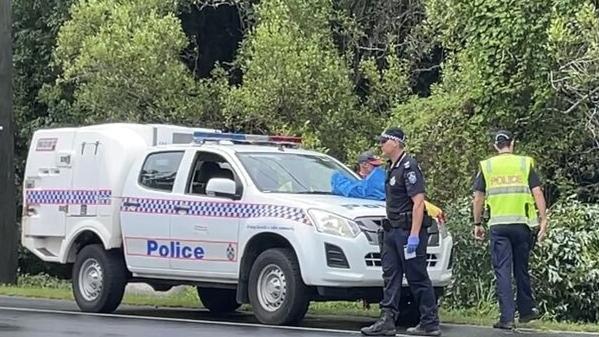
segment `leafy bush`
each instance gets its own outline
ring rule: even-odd
[[[54,123],[78,125],[82,124],[109,121],[173,122],[181,123],[201,116],[204,93],[180,59],[180,54],[188,43],[179,19],[174,14],[176,6],[174,1],[152,0],[139,0],[124,2],[109,0],[79,1],[70,8],[71,19],[65,22],[58,35],[53,57],[53,65],[60,74],[53,86],[46,85],[40,94],[49,107],[49,120]]]
[[[508,3],[494,0],[482,1],[461,0],[427,1],[427,20],[423,23],[448,53],[442,65],[442,81],[434,85],[431,95],[425,98],[417,98],[396,106],[389,122],[410,130],[412,142],[422,150],[420,154],[429,165],[427,170],[435,200],[451,201],[464,196],[466,191],[463,184],[451,189],[445,188],[448,181],[462,182],[476,167],[476,162],[490,150],[488,134],[498,129],[508,128],[516,134],[518,148],[537,159],[538,169],[547,185],[547,194],[550,204],[580,187],[579,196],[592,201],[597,184],[597,136],[593,133],[597,128],[596,107],[599,100],[596,89],[596,41],[599,16],[594,6],[587,5],[577,14],[585,0],[561,1],[515,1]],[[559,83],[551,83],[551,79],[559,79]]]
[[[54,263],[48,263],[43,261],[30,251],[19,244],[18,257],[18,271],[19,275],[37,275],[39,274],[46,275],[60,279],[67,279],[71,278],[72,265],[66,265]]]
[[[548,238],[540,245],[536,247],[531,265],[535,289],[540,307],[554,318],[561,320],[598,321],[599,317],[599,243],[599,204],[584,204],[572,199],[561,202],[552,208],[550,220],[550,230]]]
[[[70,289],[71,283],[68,281],[57,278],[45,273],[41,273],[35,275],[23,274],[19,276],[17,284],[19,287],[28,288],[40,288],[63,289]]]
[[[414,154],[423,169],[426,176],[429,196],[434,200],[445,202],[467,195],[471,187],[471,180],[467,177],[472,177],[476,173],[478,160],[484,159],[487,140],[481,132],[475,120],[469,117],[471,106],[471,102],[469,93],[451,95],[440,93],[428,98],[414,98],[407,103],[396,107],[392,115],[390,125],[402,127],[407,135],[408,151]],[[447,188],[450,183],[452,188]]]
[[[551,210],[549,232],[546,240],[535,246],[531,258],[530,268],[534,292],[537,304],[543,313],[550,318],[561,320],[584,321],[596,322],[599,318],[599,262],[599,204],[585,204],[571,199],[555,205]],[[474,240],[472,233],[470,201],[465,200],[448,208],[449,228],[454,238],[454,279],[447,293],[445,304],[453,309],[476,308],[483,310],[491,310],[490,302],[496,306],[494,274],[491,265],[488,239],[480,243]]]
[[[448,220],[447,226],[453,237],[454,243],[453,274],[454,278],[450,287],[448,288],[444,303],[452,309],[476,308],[488,308],[489,304],[494,302],[494,274],[491,265],[489,244],[487,240],[480,242],[473,238],[470,201],[465,199],[447,208]]]
[[[358,108],[358,101],[353,94],[347,66],[334,47],[328,21],[332,8],[330,4],[319,0],[296,0],[290,1],[272,0],[261,2],[257,7],[257,24],[243,43],[237,63],[243,72],[243,84],[231,90],[226,100],[224,114],[228,124],[260,132],[280,132],[304,135],[309,147],[327,151],[343,160],[349,152],[363,150],[360,143],[367,138],[372,138],[371,130],[375,121]]]

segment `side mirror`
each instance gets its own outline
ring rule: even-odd
[[[206,195],[213,197],[224,197],[234,199],[240,199],[236,192],[236,184],[234,180],[223,178],[213,178],[208,181],[206,188]]]

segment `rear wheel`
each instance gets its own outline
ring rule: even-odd
[[[204,307],[216,314],[221,314],[233,312],[241,306],[236,299],[236,289],[209,288],[201,287],[197,287],[198,295]]]
[[[84,247],[77,256],[73,269],[72,281],[73,283],[73,292],[76,302],[81,310],[87,312],[97,312],[108,313],[113,311],[120,305],[127,282],[127,272],[122,253],[118,250],[114,250],[106,251],[101,245],[93,244]]]
[[[303,283],[298,262],[292,249],[274,248],[265,251],[258,256],[251,269],[249,277],[249,298],[255,315],[261,323],[278,325],[293,324],[302,320],[309,307],[309,296],[308,287]]]

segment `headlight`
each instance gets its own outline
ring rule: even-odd
[[[354,221],[347,219],[326,211],[313,209],[308,211],[308,212],[312,218],[316,228],[320,232],[345,237],[355,237],[360,234],[361,231],[359,227]]]

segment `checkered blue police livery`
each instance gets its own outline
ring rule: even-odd
[[[138,198],[133,198],[125,197],[123,201],[121,208],[122,211],[127,212],[145,213],[160,214],[176,214],[175,206],[181,205],[180,201],[174,200],[160,199]]]
[[[136,212],[158,214],[180,214],[178,207],[189,208],[185,215],[196,216],[236,218],[257,218],[266,217],[286,219],[303,223],[310,224],[310,221],[305,212],[300,208],[279,205],[259,204],[249,204],[230,202],[200,202],[181,200],[170,200],[126,197],[123,201],[122,211],[127,212]]]
[[[74,204],[97,205],[109,205],[111,202],[111,190],[47,190],[35,189],[35,190],[26,190],[26,200],[27,204],[35,205],[54,204]]]

